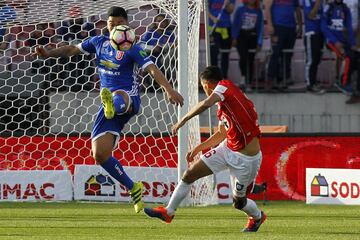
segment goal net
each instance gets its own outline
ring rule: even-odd
[[[21,180],[8,176],[13,182],[1,182],[8,192],[2,193],[1,200],[38,200],[61,199],[55,184],[69,186],[72,195],[68,199],[83,200],[129,200],[125,190],[111,179],[108,174],[98,167],[91,156],[91,143],[90,134],[99,106],[99,78],[95,66],[94,55],[87,56],[81,55],[68,58],[53,58],[42,60],[31,55],[35,47],[41,45],[48,49],[70,44],[76,44],[89,37],[106,33],[107,9],[111,6],[121,6],[128,10],[130,26],[135,30],[139,43],[147,52],[175,89],[184,81],[188,81],[188,88],[183,95],[189,106],[193,106],[198,100],[198,61],[199,25],[201,0],[188,1],[188,36],[178,36],[178,26],[179,22],[177,0],[140,1],[134,0],[99,1],[93,0],[12,0],[0,6],[0,104],[0,169],[3,174],[23,172],[26,176],[16,176]],[[145,201],[166,202],[178,179],[177,173],[178,159],[178,139],[169,134],[170,128],[178,119],[177,108],[166,101],[162,90],[149,75],[137,69],[136,73],[140,84],[142,105],[140,113],[129,122],[123,131],[119,145],[114,152],[114,156],[126,167],[128,174],[136,180],[144,182],[146,188]],[[190,204],[209,204],[213,196],[213,184],[210,177],[196,184],[191,194]],[[200,142],[199,122],[196,118],[189,123],[187,144],[189,149]],[[178,79],[179,51],[188,51],[188,79]],[[188,38],[188,49],[179,49],[177,44],[180,37]],[[45,184],[50,181],[46,174],[55,178],[52,188]],[[56,180],[70,176],[70,184]]]

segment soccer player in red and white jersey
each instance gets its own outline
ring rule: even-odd
[[[246,213],[248,217],[248,221],[246,227],[242,230],[245,232],[256,232],[260,226],[266,219],[266,215],[257,206],[255,202],[247,197],[253,188],[256,176],[261,164],[262,158],[259,141],[260,133],[257,114],[253,104],[244,94],[241,90],[234,85],[231,81],[222,79],[221,70],[217,67],[213,66],[209,66],[201,73],[200,77],[201,83],[205,92],[208,97],[195,106],[179,121],[172,127],[173,135],[190,119],[216,104],[218,105],[218,109],[217,116],[220,122],[219,126],[219,130],[208,139],[197,146],[188,153],[186,157],[188,162],[192,162],[197,154],[204,150],[215,147],[200,157],[200,160],[193,162],[176,187],[166,208],[161,206],[156,208],[145,208],[144,211],[148,216],[158,218],[167,223],[171,222],[175,215],[175,211],[183,199],[187,196],[190,191],[192,183],[201,178],[228,169],[230,170],[233,198],[233,206],[238,209]]]

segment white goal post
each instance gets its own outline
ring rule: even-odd
[[[106,33],[106,12],[110,6],[120,6],[128,10],[129,24],[135,31],[139,42],[173,86],[184,96],[185,104],[182,108],[175,107],[166,100],[163,92],[149,75],[137,69],[137,75],[140,83],[142,106],[140,113],[131,120],[124,129],[118,148],[113,153],[125,167],[137,169],[129,174],[137,180],[149,177],[145,172],[163,168],[177,169],[176,182],[188,166],[185,157],[188,150],[200,142],[200,131],[199,120],[197,116],[179,131],[178,139],[169,135],[171,126],[193,106],[198,102],[198,74],[200,13],[203,7],[202,0],[155,0],[151,1],[125,0],[104,1],[100,0],[12,0],[0,6],[0,36],[1,40],[0,51],[0,171],[45,171],[69,170],[75,179],[76,166],[96,165],[90,154],[91,141],[90,134],[99,106],[98,77],[95,67],[94,56],[81,55],[68,58],[37,59],[32,56],[35,46],[42,45],[49,49],[69,44],[76,44],[89,37]],[[205,178],[195,184],[190,197],[185,205],[205,205],[213,202],[213,187],[212,178]],[[149,181],[156,181],[173,186],[174,177],[159,173],[151,176]],[[160,199],[155,201],[164,201],[170,197],[170,193]],[[110,184],[111,180],[106,180],[106,184]],[[143,172],[137,176],[137,171]]]

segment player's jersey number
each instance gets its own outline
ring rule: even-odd
[[[217,150],[213,149],[209,151],[204,154],[205,159],[206,158],[210,158],[214,153],[215,155],[216,151]]]

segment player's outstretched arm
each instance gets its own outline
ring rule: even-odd
[[[180,93],[179,93],[175,90],[174,90],[161,71],[157,68],[155,64],[151,64],[145,68],[145,72],[146,71],[154,78],[157,83],[165,89],[167,96],[167,97],[172,104],[183,106],[184,100]]]
[[[198,153],[203,151],[204,150],[209,149],[216,146],[222,142],[226,137],[226,130],[224,126],[223,124],[219,125],[219,129],[205,141],[201,143],[188,152],[186,158],[188,162],[192,162],[194,158]]]
[[[37,56],[45,59],[51,57],[69,57],[80,54],[81,53],[80,49],[76,46],[72,45],[68,45],[49,50],[47,50],[44,48],[40,46],[35,48],[35,53],[33,53],[33,56]]]
[[[196,105],[180,120],[172,127],[172,134],[176,135],[177,131],[189,120],[195,116],[201,113],[212,106],[217,102],[221,101],[221,100],[220,96],[215,93],[212,93],[209,97],[204,100],[200,102]]]

